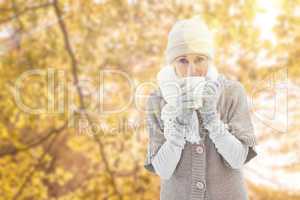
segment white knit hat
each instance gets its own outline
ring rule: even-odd
[[[175,58],[184,54],[194,53],[198,53],[203,54],[207,56],[212,59],[214,52],[213,43],[213,39],[212,35],[207,26],[203,21],[199,15],[197,15],[189,19],[178,20],[173,26],[168,36],[168,40],[167,47],[165,52],[166,58],[167,63],[170,64]]]

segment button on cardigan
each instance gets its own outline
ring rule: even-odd
[[[235,169],[231,167],[218,151],[214,143],[208,135],[208,131],[203,126],[200,114],[198,112],[198,117],[200,121],[199,134],[203,138],[199,144],[193,144],[186,142],[185,146],[181,153],[178,163],[170,179],[161,179],[160,200],[248,200],[248,195],[244,181],[242,169]],[[224,77],[222,80],[225,87],[218,102],[217,109],[220,114],[220,119],[227,124],[231,134],[249,147],[247,156],[244,165],[257,155],[255,147],[257,143],[249,111],[246,92],[242,84],[238,81],[228,79]],[[147,108],[147,121],[149,140],[146,158],[144,166],[149,172],[156,173],[151,162],[152,160],[166,140],[163,133],[164,128],[160,115],[161,108],[166,104],[159,89],[150,94]],[[199,153],[199,146],[203,147],[203,153]]]

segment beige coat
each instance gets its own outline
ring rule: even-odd
[[[203,139],[201,144],[192,144],[187,142],[183,150],[181,157],[171,178],[167,180],[161,178],[160,200],[248,200],[248,195],[243,176],[243,169],[232,169],[227,162],[217,151],[212,141],[208,136],[208,131],[203,127],[200,114],[198,113],[199,122],[200,122],[199,134]],[[222,75],[220,79],[225,86],[218,103],[217,109],[220,114],[222,121],[228,125],[229,131],[241,141],[249,145],[249,152],[245,164],[257,155],[256,149],[257,141],[254,132],[252,121],[250,115],[246,92],[242,84],[238,81],[229,79]],[[166,103],[163,98],[160,90],[156,89],[149,96],[147,107],[147,123],[149,139],[147,154],[144,165],[146,169],[155,174],[154,168],[150,162],[161,146],[166,140],[163,134],[163,124],[160,118],[160,113],[161,109]]]

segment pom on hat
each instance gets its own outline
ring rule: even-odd
[[[168,41],[166,51],[165,51],[167,63],[169,64],[177,57],[185,54],[196,53],[203,54],[212,59],[214,52],[213,43],[213,39],[212,35],[207,26],[203,21],[199,15],[197,15],[191,18],[179,20],[174,24],[168,36]]]

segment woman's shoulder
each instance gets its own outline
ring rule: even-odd
[[[156,88],[150,92],[147,99],[147,109],[148,113],[150,111],[156,112],[158,114],[161,110],[161,109],[166,102],[165,101],[163,98],[161,91],[159,88]]]
[[[225,92],[230,94],[231,96],[238,95],[242,94],[245,90],[244,85],[238,80],[230,78],[222,74],[219,78],[222,82],[224,87]]]

